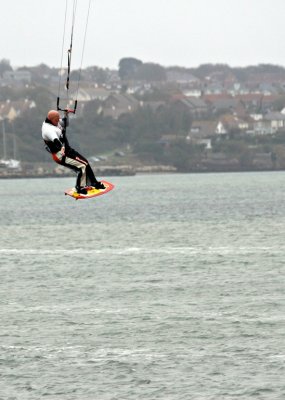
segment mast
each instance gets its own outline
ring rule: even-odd
[[[3,138],[3,159],[6,160],[7,158],[7,154],[6,141],[6,137],[5,122],[3,118],[2,122],[2,126]]]
[[[17,144],[16,140],[16,136],[14,132],[13,137],[13,157],[15,161],[16,159],[17,152],[16,149]]]

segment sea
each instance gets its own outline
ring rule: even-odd
[[[285,172],[249,173],[170,174],[104,178],[115,184],[115,189],[104,196],[78,201],[64,194],[64,189],[74,186],[75,178],[0,180],[0,400],[218,400],[285,399]]]

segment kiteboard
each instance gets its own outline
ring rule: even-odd
[[[81,199],[85,199],[99,196],[107,193],[113,189],[114,187],[115,186],[111,183],[103,180],[101,181],[104,185],[106,189],[96,189],[95,187],[89,186],[87,189],[87,194],[82,194],[77,192],[75,188],[73,188],[65,190],[65,195],[68,195],[76,199],[76,200]]]

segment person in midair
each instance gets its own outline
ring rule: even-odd
[[[47,149],[51,154],[54,161],[63,166],[73,170],[77,173],[76,186],[76,191],[81,194],[86,194],[89,186],[95,187],[97,189],[106,189],[103,183],[97,180],[91,167],[87,159],[70,147],[69,143],[66,136],[66,127],[69,125],[68,110],[64,110],[64,117],[60,118],[59,112],[55,110],[50,110],[48,113],[46,118],[42,125],[42,137],[46,145]]]

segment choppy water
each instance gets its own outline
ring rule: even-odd
[[[0,273],[0,400],[29,400],[49,399],[64,400],[120,400],[285,399],[285,326],[284,322],[285,300],[285,173],[262,173],[185,175],[159,175],[113,178],[116,187],[114,191],[96,199],[77,201],[63,195],[63,189],[73,184],[73,179],[20,180],[0,181]]]

